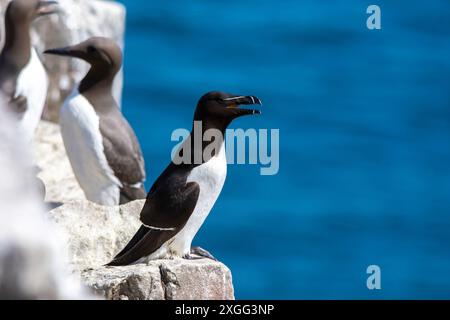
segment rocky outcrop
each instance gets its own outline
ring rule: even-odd
[[[173,260],[156,260],[149,263],[122,267],[104,267],[103,265],[111,260],[116,253],[125,246],[140,226],[139,214],[146,200],[140,200],[116,207],[105,207],[87,201],[74,176],[65,152],[58,125],[42,120],[37,131],[35,143],[35,157],[38,165],[42,170],[39,175],[46,185],[46,199],[55,208],[48,213],[48,217],[55,223],[67,244],[70,269],[81,277],[84,283],[106,299],[234,299],[231,271],[221,263],[206,259],[192,260],[177,259]]]
[[[145,300],[149,299],[168,300],[199,300],[203,299],[216,300],[227,300],[234,299],[234,295],[230,270],[221,263],[205,259],[193,260],[176,259],[172,260],[154,260],[147,265],[141,264],[123,267],[104,267],[83,272],[82,276],[86,284],[102,295],[109,299],[120,300],[127,299]]]
[[[125,28],[125,9],[123,5],[112,1],[88,0],[58,0],[60,10],[58,14],[43,17],[36,20],[33,25],[32,40],[48,72],[50,83],[46,107],[42,118],[53,121],[58,120],[59,110],[63,101],[72,90],[75,85],[87,71],[88,65],[81,60],[46,56],[41,54],[45,49],[66,46],[83,41],[92,36],[104,36],[114,39],[122,48]],[[114,86],[114,94],[120,106],[123,76],[121,72],[116,78]],[[4,29],[3,14],[9,0],[0,0],[0,29],[2,34]],[[0,39],[5,39],[1,35]]]
[[[69,253],[70,266],[75,272],[80,274],[84,282],[97,293],[108,299],[170,299],[233,299],[234,295],[231,274],[228,268],[222,263],[206,259],[190,260],[179,259],[169,260],[157,260],[144,264],[120,267],[108,267],[102,266],[111,260],[116,252],[122,249],[140,226],[139,215],[145,200],[140,200],[116,207],[108,207],[97,205],[85,200],[74,200],[50,211],[49,216],[67,236]]]
[[[50,211],[49,216],[62,230],[67,235],[68,239],[69,256],[71,268],[75,271],[80,272],[88,268],[96,268],[110,261],[113,257],[131,238],[140,226],[139,215],[145,200],[134,201],[125,205],[112,207],[103,206],[84,200],[75,200],[64,204]]]

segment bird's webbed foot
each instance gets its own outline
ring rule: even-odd
[[[206,250],[202,248],[197,246],[198,247],[191,247],[191,254],[193,254],[200,257],[201,258],[205,258],[210,259],[216,261],[218,260],[210,253]]]
[[[186,253],[183,257],[183,259],[190,260],[198,260],[203,258],[199,256],[195,256],[189,253],[187,255]]]

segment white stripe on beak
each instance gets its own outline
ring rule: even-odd
[[[234,97],[222,99],[225,101],[231,101],[243,98],[246,98],[246,96],[237,96],[239,97]]]

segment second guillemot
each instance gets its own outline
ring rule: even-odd
[[[68,156],[76,177],[88,200],[104,205],[112,206],[147,197],[143,184],[146,176],[143,156],[139,143],[132,128],[122,114],[112,94],[113,81],[122,64],[122,51],[112,39],[95,37],[73,46],[62,48],[46,50],[45,53],[82,59],[91,65],[90,69],[77,88],[66,100],[61,110],[60,117],[61,132]]]

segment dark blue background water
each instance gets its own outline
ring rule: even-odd
[[[237,298],[450,298],[450,3],[446,0],[410,1],[375,1],[382,8],[382,31],[369,31],[366,27],[368,1],[277,1],[219,0],[187,1],[123,1],[128,8],[125,59],[124,113],[134,127],[141,142],[147,163],[148,187],[169,162],[171,150],[175,143],[169,140],[175,128],[190,128],[196,102],[203,93],[218,89],[235,93],[257,95],[264,101],[263,116],[238,119],[232,127],[280,128],[280,173],[274,176],[260,176],[258,165],[229,166],[225,187],[210,216],[193,243],[209,250],[232,269]],[[366,289],[366,267],[371,264],[380,265],[382,272],[382,290],[376,292]]]

